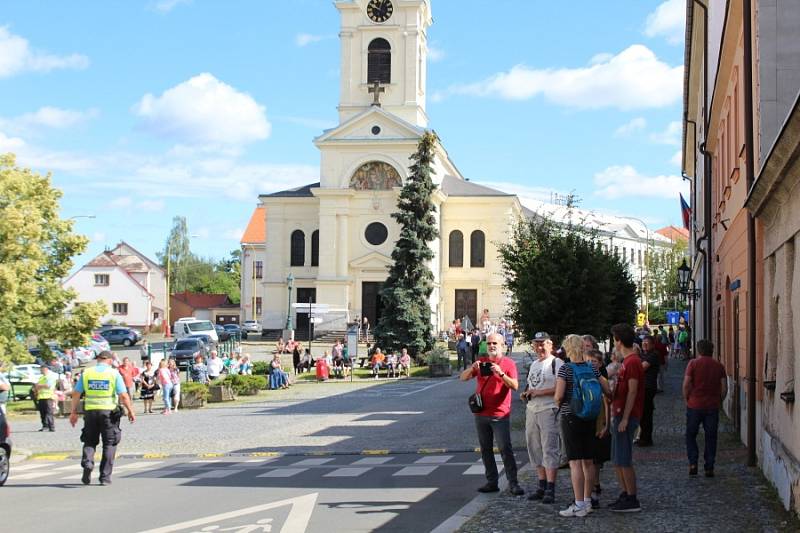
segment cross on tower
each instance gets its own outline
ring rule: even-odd
[[[371,105],[374,106],[381,107],[380,99],[380,93],[385,93],[385,88],[381,87],[381,83],[378,81],[374,81],[372,87],[368,88],[368,93],[373,94],[374,98]]]

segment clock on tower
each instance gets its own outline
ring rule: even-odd
[[[391,0],[370,0],[367,6],[367,15],[373,22],[380,23],[386,22],[392,15],[394,10]]]

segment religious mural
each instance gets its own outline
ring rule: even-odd
[[[388,190],[394,187],[402,187],[402,181],[400,176],[394,167],[386,163],[377,161],[373,161],[364,164],[354,173],[350,181],[350,187],[357,190]]]

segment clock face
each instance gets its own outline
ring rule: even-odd
[[[374,22],[381,23],[386,21],[393,15],[393,6],[390,0],[370,0],[367,6],[367,16]]]

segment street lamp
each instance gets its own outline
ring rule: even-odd
[[[77,215],[69,217],[68,216],[67,220],[74,220],[80,218],[94,219],[97,217],[94,215]]]
[[[170,280],[171,258],[171,241],[168,239],[167,246],[166,290],[165,315],[165,320],[164,337],[168,339],[171,335],[170,318]],[[189,235],[189,238],[196,238],[200,235]]]
[[[700,290],[695,288],[694,287],[694,281],[691,277],[691,268],[687,265],[685,257],[680,267],[678,267],[678,272],[679,292],[680,294],[693,300],[699,296]]]
[[[290,272],[287,278],[288,298],[286,325],[285,329],[288,331],[290,336],[293,331],[291,312],[292,293],[293,287],[294,278],[291,272]]]
[[[649,286],[648,274],[646,269],[647,257],[650,246],[650,235],[649,228],[645,222],[638,218],[630,216],[619,216],[619,218],[627,219],[637,221],[644,227],[646,234],[645,250],[643,260],[639,265],[640,275],[640,285],[643,290],[643,299],[642,304],[645,315],[645,320],[649,320],[649,311],[648,284]]]

